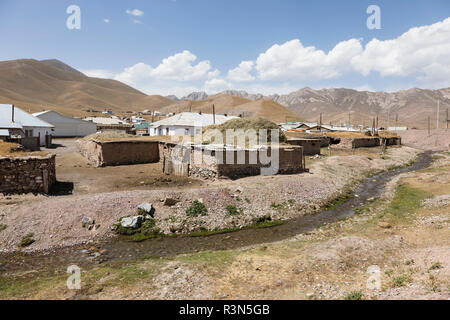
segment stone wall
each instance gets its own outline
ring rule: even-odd
[[[168,144],[160,143],[160,150],[163,160],[163,169],[166,174],[170,174],[184,176],[191,176],[204,179],[217,178],[235,178],[258,175],[262,173],[261,169],[270,167],[271,163],[267,164],[263,157],[267,157],[271,158],[272,153],[272,149],[255,149],[213,148],[207,145],[189,145],[175,149],[175,144]],[[298,146],[284,146],[277,149],[279,155],[278,164],[275,168],[278,171],[271,174],[295,174],[303,171],[303,148]]]
[[[291,145],[302,146],[303,148],[304,155],[314,155],[319,154],[321,153],[322,139],[311,139],[303,138],[305,139],[299,138],[295,138],[297,139],[290,139],[286,142]]]
[[[368,147],[375,147],[380,146],[380,142],[381,144],[380,138],[376,137],[369,137],[365,138],[341,138],[341,142],[337,145],[336,146],[337,148],[350,149]]]
[[[105,141],[105,142],[91,139],[87,141],[78,139],[77,144],[81,154],[98,167],[123,165],[159,162],[160,159],[158,145],[158,141],[141,141],[137,140],[117,141]]]
[[[0,158],[0,193],[49,193],[52,186],[56,182],[55,161],[55,154],[43,157],[19,157],[15,158],[3,157]]]

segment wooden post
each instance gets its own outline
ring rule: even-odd
[[[321,132],[322,130],[322,113],[320,113],[319,129]]]
[[[447,107],[446,114],[446,129],[448,129],[449,123],[449,114],[448,109]]]
[[[440,118],[439,120],[440,116],[439,118],[440,112],[440,100],[438,100],[437,109],[437,120],[436,129],[439,129],[439,122]]]
[[[215,126],[216,121],[215,120],[215,106],[214,103],[212,109],[213,107],[213,123]]]

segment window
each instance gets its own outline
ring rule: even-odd
[[[25,136],[28,137],[32,137],[33,135],[33,130],[31,129],[26,129],[25,132]]]
[[[190,134],[190,132],[189,128],[185,128],[185,136],[191,135]]]

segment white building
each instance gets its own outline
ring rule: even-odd
[[[229,120],[237,118],[238,117],[219,115],[215,115],[215,123],[213,114],[203,114],[188,112],[182,112],[184,113],[177,114],[171,117],[155,122],[151,124],[149,130],[150,136],[193,136],[201,133],[202,128],[210,125],[217,124],[219,125]]]
[[[45,138],[46,134],[53,135],[54,126],[53,125],[34,116],[12,105],[0,104],[0,129],[7,129],[11,135],[25,137],[40,137],[40,145],[43,146],[45,145]]]
[[[56,137],[83,137],[97,132],[97,127],[94,123],[66,116],[65,116],[53,110],[43,111],[44,112],[35,113],[32,115],[44,121],[53,125],[54,129],[53,136]]]

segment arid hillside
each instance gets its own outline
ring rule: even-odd
[[[269,99],[287,108],[294,113],[312,122],[318,122],[321,112],[323,116],[323,122],[336,124],[349,122],[349,112],[350,114],[350,123],[356,125],[365,124],[370,126],[374,117],[378,116],[380,126],[403,126],[427,128],[429,116],[432,129],[436,127],[437,104],[440,100],[440,128],[446,127],[446,111],[450,106],[450,88],[435,90],[430,90],[414,88],[396,92],[372,92],[341,88],[336,88],[316,90],[307,87],[297,91],[283,95],[264,96],[260,94],[252,94],[244,91],[230,90],[221,93],[255,101],[263,99]],[[190,100],[201,101],[209,99],[207,94],[203,92],[198,92],[187,96]]]
[[[120,82],[114,80],[93,78],[87,76],[67,65],[57,60],[48,60],[40,61],[28,59],[0,62],[0,103],[14,103],[18,106],[28,111],[35,112],[49,109],[53,109],[69,115],[78,116],[85,115],[88,109],[102,111],[107,108],[117,112],[134,111],[140,111],[146,109],[156,109],[174,102],[159,95],[149,96]]]
[[[316,90],[309,88],[305,88],[287,95],[270,97],[275,101],[287,107],[294,112],[312,121],[317,121],[318,114],[323,113],[324,121],[327,122],[331,121],[336,122],[343,121],[348,122],[348,113],[356,114],[350,121],[354,124],[361,124],[362,120],[369,121],[374,117],[378,115],[383,125],[387,125],[388,111],[391,125],[393,127],[398,113],[398,125],[405,125],[423,127],[427,126],[428,115],[431,119],[431,123],[434,127],[436,123],[437,104],[440,100],[440,126],[444,127],[446,115],[446,109],[450,107],[450,89],[428,90],[415,88],[391,93],[359,91],[348,89],[328,89]]]

